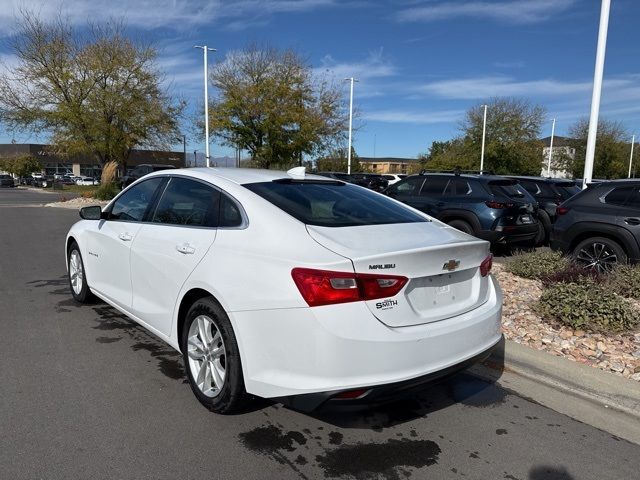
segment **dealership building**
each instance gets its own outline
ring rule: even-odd
[[[59,174],[69,174],[80,176],[99,177],[101,173],[101,166],[97,163],[95,158],[89,155],[79,155],[67,157],[61,157],[50,152],[49,145],[37,144],[0,144],[0,158],[30,155],[38,159],[42,163],[44,173],[48,175]],[[126,162],[127,168],[131,168],[141,164],[163,164],[172,165],[179,168],[185,166],[185,152],[180,152],[145,150],[132,150]]]

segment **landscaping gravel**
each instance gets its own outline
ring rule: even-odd
[[[556,322],[543,321],[533,309],[542,292],[542,283],[537,280],[525,279],[504,271],[503,266],[494,264],[493,271],[504,292],[504,300],[502,326],[505,337],[518,343],[603,370],[635,380],[640,382],[640,329],[631,332],[606,334],[576,330]],[[640,302],[634,302],[635,307],[640,315]]]
[[[86,206],[97,205],[103,207],[107,205],[109,201],[102,201],[91,198],[79,197],[68,200],[60,201],[56,202],[48,203],[44,206],[49,207],[54,207],[75,209],[79,209]]]

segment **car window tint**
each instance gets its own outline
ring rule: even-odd
[[[223,193],[221,195],[219,213],[219,227],[237,227],[242,225],[242,216],[239,208],[233,200]]]
[[[122,221],[142,221],[156,190],[165,178],[157,177],[142,182],[125,191],[115,202],[110,212],[110,219]]]
[[[455,195],[460,196],[469,195],[472,190],[470,185],[468,181],[464,179],[460,178],[456,178],[452,180],[447,188],[447,190],[451,189],[452,185],[455,190]]]
[[[173,177],[169,182],[156,208],[152,222],[173,225],[178,225],[208,227],[217,227],[220,196],[220,191],[201,182],[183,178]]]
[[[418,194],[422,185],[424,181],[424,177],[415,177],[409,178],[402,182],[399,182],[390,187],[390,191],[396,193],[400,194],[411,195]]]
[[[619,187],[615,188],[608,193],[607,193],[604,199],[605,204],[619,205],[621,206],[625,204],[627,199],[632,191],[634,190],[634,187],[627,186],[629,187]]]
[[[536,182],[524,181],[520,180],[519,182],[521,186],[531,194],[533,195],[537,195],[541,193],[541,190],[539,186]]]
[[[330,227],[339,227],[420,222],[427,220],[407,207],[391,199],[353,185],[335,182],[305,181],[300,182],[290,181],[261,182],[243,185],[305,224]]]
[[[637,187],[632,187],[630,196],[629,197],[627,201],[627,206],[631,208],[639,209],[640,211],[640,188],[636,186]]]
[[[580,192],[581,188],[574,182],[563,182],[555,185],[558,192],[562,199],[565,200]]]
[[[427,177],[426,181],[422,187],[421,194],[424,195],[428,195],[441,196],[449,182],[449,178],[445,177]]]
[[[506,195],[513,198],[521,198],[526,196],[524,188],[515,181],[507,180],[497,180],[489,182],[489,188],[492,194],[497,195]]]

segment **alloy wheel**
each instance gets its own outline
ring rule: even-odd
[[[207,397],[215,397],[220,393],[224,385],[226,373],[226,351],[220,330],[212,319],[205,315],[200,315],[194,319],[190,326],[187,341],[188,365],[192,376],[200,391]]]
[[[77,250],[73,250],[70,255],[69,260],[69,274],[71,285],[73,290],[76,295],[80,295],[83,287],[84,272],[81,258],[80,254]]]
[[[606,273],[611,271],[618,262],[618,257],[614,250],[607,244],[599,242],[594,242],[585,246],[579,250],[575,258],[578,263],[586,269],[593,269],[600,273]]]

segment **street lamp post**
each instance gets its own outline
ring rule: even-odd
[[[633,135],[632,138],[631,146],[631,150],[629,164],[628,178],[631,178],[631,172],[632,168],[633,156],[635,140],[635,135]]]
[[[583,178],[583,189],[591,182],[593,170],[598,123],[600,102],[606,47],[610,5],[610,0],[602,0],[596,58],[591,108],[585,163]]]
[[[548,160],[547,177],[551,177],[551,166],[553,147],[554,136],[556,120],[555,117],[552,122],[552,126],[549,151]]]
[[[202,46],[195,45],[194,48],[199,48],[203,50],[204,60],[204,95],[205,117],[205,148],[206,166],[210,168],[209,136],[209,129],[208,106],[208,66],[207,55],[208,51],[216,52],[216,49],[207,47],[206,45]]]
[[[349,118],[348,146],[348,169],[347,173],[350,174],[351,172],[351,159],[352,137],[352,129],[353,107],[353,98],[354,82],[359,81],[353,77],[343,79],[350,81],[350,95]]]
[[[483,124],[482,140],[481,149],[480,171],[482,173],[484,170],[484,156],[485,144],[486,128],[487,110],[487,106],[486,104],[484,105]]]

